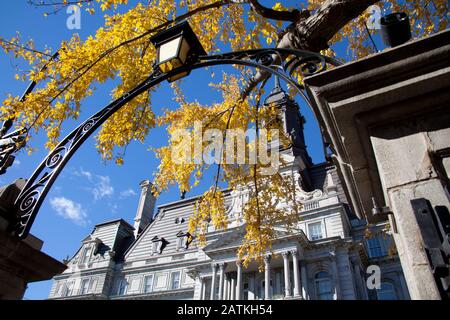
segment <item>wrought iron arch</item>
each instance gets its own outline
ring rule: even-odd
[[[168,73],[163,73],[158,69],[154,70],[146,79],[134,88],[106,106],[86,120],[65,137],[43,160],[28,180],[15,202],[18,219],[13,231],[17,237],[23,238],[27,236],[41,205],[54,182],[71,157],[89,136],[112,115],[128,102],[147,90],[169,78],[184,72],[215,65],[240,65],[258,68],[283,79],[297,90],[310,106],[309,100],[303,91],[304,87],[292,78],[292,74],[297,70],[305,76],[311,75],[326,70],[327,64],[340,65],[340,61],[315,53],[306,51],[290,49],[256,49],[244,51],[234,52],[216,55],[193,57],[188,64]],[[280,66],[283,72],[279,72]]]

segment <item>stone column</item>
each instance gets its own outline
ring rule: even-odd
[[[204,283],[204,281],[203,277],[198,276],[198,278],[200,285],[199,299],[202,300],[203,300],[203,295],[205,288]]]
[[[367,294],[367,292],[365,284],[361,276],[361,270],[358,261],[353,261],[354,271],[355,276],[357,285],[359,289],[360,298],[366,300],[368,299]]]
[[[234,273],[231,278],[230,295],[230,300],[235,300],[235,295],[236,289],[235,280]]]
[[[331,263],[335,285],[336,300],[337,300],[341,299],[340,286],[340,282],[337,264],[336,257],[334,256],[332,256],[330,260],[331,260]]]
[[[247,273],[248,281],[249,281],[248,286],[249,284],[248,296],[248,300],[256,300],[256,294],[255,273]]]
[[[236,263],[237,269],[237,273],[236,296],[236,300],[241,300],[242,298],[242,263],[241,261],[237,261]]]
[[[224,280],[225,276],[224,272],[226,264],[224,263],[220,263],[219,266],[219,287],[218,300],[222,300],[223,299],[224,287]]]
[[[206,298],[206,279],[203,277],[199,278],[201,279],[201,286],[202,290],[201,291],[201,295],[200,299],[203,300],[207,299]]]
[[[215,292],[216,282],[217,268],[217,264],[213,263],[212,266],[212,276],[211,289],[210,300],[215,300]]]
[[[282,253],[284,265],[284,277],[285,293],[285,297],[291,297],[291,289],[290,276],[289,257],[289,252],[287,251]],[[266,284],[267,286],[267,281]]]
[[[304,263],[302,263],[301,268],[301,277],[302,291],[302,295],[304,299],[309,299],[308,288],[308,282],[306,266]]]
[[[265,300],[270,300],[270,263],[271,257],[270,255],[266,255],[264,258],[265,270]]]
[[[223,298],[225,300],[229,300],[230,288],[230,275],[229,273],[225,273],[225,282]]]
[[[301,286],[299,274],[298,256],[296,250],[291,251],[291,252],[293,260],[293,264],[294,282],[294,293],[293,293],[295,297],[302,297],[301,292]]]

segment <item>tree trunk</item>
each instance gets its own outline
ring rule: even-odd
[[[327,0],[319,9],[307,18],[301,18],[289,27],[278,43],[277,48],[286,48],[306,50],[315,52],[319,52],[324,49],[328,49],[328,43],[335,34],[343,27],[352,20],[361,14],[371,5],[380,0]],[[250,82],[245,94],[249,92],[259,83],[271,75],[263,71],[258,71]],[[273,57],[276,63],[281,63],[278,57],[274,55]]]

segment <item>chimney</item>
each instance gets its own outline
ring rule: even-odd
[[[141,193],[134,224],[134,235],[136,239],[144,229],[152,222],[153,218],[153,213],[154,207],[156,200],[155,196],[152,194],[152,185],[149,180],[145,180],[140,183]]]

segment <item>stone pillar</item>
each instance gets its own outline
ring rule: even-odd
[[[200,285],[200,288],[198,298],[200,300],[202,300],[203,292],[204,289],[203,278],[199,276],[197,276],[197,280]]]
[[[231,278],[230,293],[230,300],[235,300],[235,293],[236,291],[235,278],[233,274]]]
[[[201,295],[200,299],[203,300],[207,299],[206,298],[206,279],[203,277],[199,278],[201,279],[201,286],[202,290],[201,291]]]
[[[284,265],[284,277],[285,293],[285,297],[291,297],[291,289],[290,276],[289,257],[289,252],[287,251],[282,253]],[[267,281],[266,284],[267,286]]]
[[[427,199],[432,208],[440,207],[450,209],[448,195],[434,165],[435,160],[430,156],[433,151],[450,147],[448,122],[450,123],[448,112],[428,118],[422,117],[415,117],[413,122],[402,122],[379,128],[373,134],[378,136],[371,137],[373,149],[387,203],[392,211],[395,218],[390,220],[395,222],[395,227],[393,234],[397,250],[409,291],[412,300],[440,300],[441,298],[424,246],[421,229],[424,227],[417,218],[411,200],[420,198]],[[446,129],[436,130],[435,123],[442,123],[447,123]],[[429,215],[429,208],[424,207],[428,213],[423,215]],[[424,105],[423,110],[429,110]],[[438,231],[429,230],[433,233]]]
[[[298,256],[296,250],[291,251],[291,252],[293,260],[293,264],[294,282],[294,293],[293,293],[295,297],[302,297],[301,292],[301,286],[299,274]]]
[[[241,261],[237,261],[236,263],[237,269],[237,273],[236,296],[236,300],[241,300],[242,298],[242,263]]]
[[[341,298],[340,287],[340,282],[337,264],[335,255],[332,257],[331,258],[331,263],[334,281],[335,283],[335,288],[336,300],[340,299]]]
[[[219,287],[218,300],[222,300],[223,298],[224,284],[224,280],[225,276],[224,272],[226,264],[224,263],[220,263],[219,266]]]
[[[365,283],[361,275],[361,269],[357,260],[353,262],[354,268],[354,272],[357,284],[359,288],[360,292],[359,291],[360,297],[360,299],[368,300],[367,292],[366,288]]]
[[[225,278],[224,295],[223,293],[224,300],[229,300],[230,290],[230,275],[229,273],[225,273]]]
[[[249,283],[248,298],[248,300],[256,300],[256,293],[255,274],[253,273],[249,274],[248,272],[247,275]]]
[[[197,274],[195,277],[195,289],[194,298],[195,300],[197,296],[198,298],[198,300],[202,300],[203,286],[203,279]],[[197,291],[198,292],[198,296],[197,293]],[[198,287],[198,291],[197,290]]]
[[[227,282],[227,293],[226,298],[227,300],[231,300],[231,284],[232,274],[230,273],[228,273]]]
[[[265,300],[270,300],[270,263],[271,257],[270,255],[266,255],[264,258],[265,270]]]
[[[306,267],[305,263],[302,263],[301,268],[301,277],[302,291],[302,295],[304,299],[309,299],[308,286],[307,270]]]
[[[216,284],[217,268],[217,264],[213,263],[212,266],[212,274],[211,289],[210,300],[215,300],[215,290]]]

